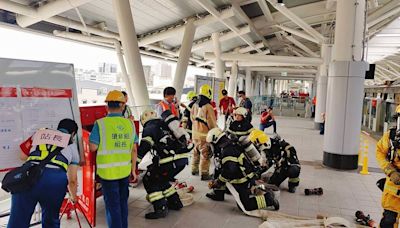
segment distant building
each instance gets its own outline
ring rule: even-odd
[[[143,68],[146,82],[147,86],[153,86],[154,84],[154,73],[152,71],[152,67],[148,65],[144,65]]]

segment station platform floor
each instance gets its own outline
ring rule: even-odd
[[[280,203],[281,207],[280,212],[289,214],[314,218],[319,214],[330,216],[340,216],[354,222],[354,215],[357,210],[362,210],[365,214],[370,214],[375,221],[379,222],[382,211],[380,204],[381,193],[374,183],[385,175],[378,170],[374,155],[375,140],[368,138],[370,145],[370,175],[361,175],[356,171],[337,171],[322,166],[323,136],[319,135],[319,131],[314,130],[314,123],[311,119],[281,117],[277,117],[278,133],[296,148],[302,165],[300,180],[300,186],[295,194],[287,193],[287,180],[281,186]],[[224,202],[215,202],[208,199],[205,195],[209,190],[206,182],[202,182],[198,176],[191,176],[189,166],[179,175],[179,179],[195,186],[194,197],[194,203],[178,212],[172,210],[166,218],[155,220],[146,220],[143,215],[152,210],[152,206],[145,199],[146,194],[142,185],[130,190],[129,207],[129,227],[160,227],[164,228],[171,227],[177,228],[181,227],[208,228],[227,227],[231,228],[242,227],[258,227],[263,221],[257,218],[247,216],[240,212],[232,196],[228,195]],[[103,199],[99,198],[97,202],[97,227],[107,227],[106,223]],[[303,189],[321,187],[325,190],[323,196],[305,196]],[[62,222],[62,227],[77,227],[76,219],[68,220],[64,218]],[[80,217],[84,227],[90,227],[85,224],[83,217]],[[255,122],[260,118],[255,117]]]

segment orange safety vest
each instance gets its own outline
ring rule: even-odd
[[[176,117],[180,117],[179,116],[177,109],[176,109],[174,104],[173,103],[170,107],[170,105],[165,103],[165,102],[162,101],[158,104],[162,107],[163,111],[170,110],[174,116],[175,115]]]

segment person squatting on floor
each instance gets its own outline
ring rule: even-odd
[[[273,133],[277,134],[276,133],[276,123],[275,118],[272,112],[273,108],[272,107],[268,107],[268,109],[261,114],[261,118],[259,128],[262,131],[264,131],[265,128],[270,128],[268,127],[273,126]]]
[[[266,166],[266,170],[270,167],[274,166],[274,172],[268,181],[269,184],[273,184],[279,187],[283,181],[289,178],[288,183],[288,188],[290,193],[294,193],[299,185],[300,178],[299,180],[301,166],[300,165],[295,148],[288,143],[284,140],[279,138],[280,137],[271,138],[262,131],[257,129],[252,131],[249,136],[250,141],[252,142],[261,153],[264,158],[263,166]]]
[[[206,141],[206,136],[210,129],[217,127],[216,121],[216,117],[213,108],[210,103],[212,98],[212,88],[206,84],[200,87],[200,92],[198,96],[198,100],[196,102],[193,106],[190,113],[191,119],[193,123],[192,128],[192,137],[195,147],[193,154],[192,169],[192,175],[198,175],[200,171],[201,180],[210,180],[211,178],[209,173],[210,161],[212,154],[209,150],[209,145]]]
[[[396,113],[394,117],[397,119],[397,126],[391,129],[383,135],[377,144],[376,151],[376,156],[378,163],[383,171],[386,175],[386,179],[381,179],[378,183],[380,182],[381,190],[383,190],[382,198],[382,202],[381,204],[384,210],[382,218],[380,222],[380,227],[385,228],[397,228],[399,224],[400,210],[400,105],[395,109]]]
[[[215,179],[209,183],[209,187],[213,189],[213,192],[206,194],[207,197],[216,201],[224,201],[225,187],[226,183],[230,183],[238,193],[245,210],[250,211],[258,209],[263,209],[273,205],[275,210],[279,210],[279,203],[271,191],[267,191],[263,194],[254,196],[252,192],[253,187],[255,187],[255,178],[254,167],[247,158],[240,146],[239,146],[232,140],[228,138],[222,130],[218,128],[211,129],[207,136],[207,142],[211,144],[214,153],[217,170]]]
[[[174,186],[171,185],[170,182],[175,182],[175,176],[183,170],[188,163],[188,154],[193,148],[193,144],[189,143],[189,135],[183,128],[179,127],[179,122],[176,116],[168,110],[163,112],[161,115],[163,119],[158,118],[155,110],[145,110],[141,115],[140,120],[143,127],[142,137],[138,151],[138,163],[149,152],[153,154],[152,164],[147,167],[147,171],[144,176],[143,181],[144,186],[147,193],[147,200],[153,204],[154,212],[146,213],[145,218],[150,219],[156,219],[166,217],[169,209],[174,210],[180,210],[183,206]]]

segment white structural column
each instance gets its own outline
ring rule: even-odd
[[[116,40],[115,45],[115,47],[119,63],[122,75],[122,77],[125,83],[128,95],[128,105],[131,105],[131,107],[134,103],[134,97],[130,82],[128,73],[126,67],[125,62],[123,56],[122,49],[120,44],[119,41]]]
[[[128,71],[129,79],[133,93],[135,104],[139,106],[150,105],[149,96],[146,84],[143,68],[139,51],[138,43],[136,34],[129,0],[113,0],[114,11],[116,15],[116,19],[126,61]]]
[[[272,80],[273,79],[269,78],[267,80],[267,95],[271,96],[272,94]]]
[[[329,167],[343,170],[356,169],[358,168],[359,137],[361,129],[361,120],[365,72],[368,68],[368,64],[362,60],[362,50],[365,7],[365,0],[337,0],[335,39],[332,62],[329,68],[326,114],[323,164]]]
[[[213,45],[214,49],[215,59],[215,77],[218,78],[223,78],[225,69],[225,67],[224,63],[221,59],[221,47],[219,37],[219,33],[213,33],[212,36]]]
[[[244,77],[243,76],[239,76],[238,83],[238,90],[240,91],[244,90]],[[233,97],[237,96],[235,95],[237,94],[233,94]]]
[[[329,65],[331,61],[331,55],[332,45],[328,44],[323,44],[321,47],[321,56],[324,60],[324,63],[320,65],[319,70],[319,74],[316,79],[317,79],[316,104],[315,117],[314,122],[315,120],[315,129],[319,129],[321,123],[323,123],[322,113],[326,113],[326,99],[327,95],[328,79],[328,75]]]
[[[238,68],[237,61],[234,61],[231,68],[231,73],[229,81],[228,94],[229,96],[234,97],[235,97],[237,85],[238,73]]]
[[[251,94],[252,86],[252,80],[250,68],[249,70],[247,67],[245,73],[246,71],[245,86],[245,90],[246,96],[251,96],[252,92]]]
[[[187,22],[185,26],[185,30],[181,47],[178,60],[174,79],[173,84],[173,86],[176,90],[176,96],[180,101],[182,93],[187,69],[189,63],[189,59],[191,55],[191,49],[193,41],[196,28],[194,25],[194,19],[192,18],[187,21]]]
[[[266,86],[265,81],[266,83],[266,77],[262,76],[260,76],[261,81],[260,86],[261,87],[260,90],[260,95],[263,96],[267,93],[265,93]]]

